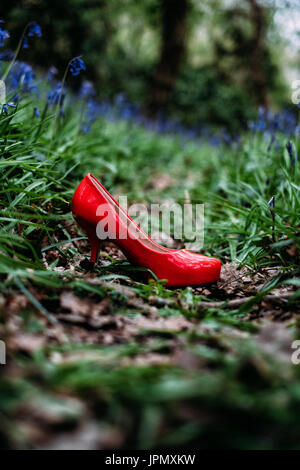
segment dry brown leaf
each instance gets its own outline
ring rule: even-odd
[[[75,315],[84,316],[86,316],[90,314],[91,308],[90,302],[86,300],[81,299],[75,295],[72,291],[63,291],[60,296],[60,303],[62,308],[68,310]]]
[[[41,348],[45,345],[46,341],[46,337],[43,335],[37,335],[26,333],[20,333],[12,336],[7,340],[7,344],[9,349],[22,351],[27,353],[31,353]]]
[[[39,446],[39,449],[44,450],[94,450],[115,449],[120,448],[123,442],[123,433],[117,428],[104,427],[93,421],[84,422],[79,428],[72,432],[59,433],[42,446]]]
[[[162,173],[162,174],[155,174],[150,182],[150,185],[157,191],[162,191],[169,187],[173,186],[177,184],[176,180],[166,173]]]

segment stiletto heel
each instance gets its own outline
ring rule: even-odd
[[[97,237],[96,228],[96,227],[88,222],[82,218],[77,216],[74,217],[78,224],[83,230],[86,234],[89,240],[91,248],[91,252],[90,261],[91,263],[95,263],[97,262],[99,250],[100,242],[99,238]]]
[[[115,242],[129,260],[135,265],[147,268],[153,272],[158,278],[167,280],[167,286],[172,287],[197,286],[217,281],[220,277],[221,263],[218,259],[191,252],[185,249],[177,250],[166,248],[153,241],[129,216],[126,212],[94,176],[88,174],[82,181],[74,193],[72,201],[72,208],[73,216],[86,233],[90,241],[92,251],[91,256],[91,262],[95,263],[97,259],[100,241],[102,232],[104,238]],[[96,227],[99,236],[97,236]]]

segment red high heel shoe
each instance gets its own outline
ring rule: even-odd
[[[215,282],[220,278],[221,262],[217,259],[194,253],[184,249],[178,250],[166,248],[156,243],[144,232],[138,226],[94,176],[88,174],[82,181],[74,193],[72,201],[72,210],[74,218],[86,233],[91,245],[91,262],[97,262],[100,240],[97,235],[98,230],[105,232],[106,227],[115,227],[115,233],[109,233],[108,238],[116,243],[131,263],[150,269],[159,279],[166,279],[169,287],[195,286]]]

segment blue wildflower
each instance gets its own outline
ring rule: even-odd
[[[276,113],[274,114],[264,108],[260,108],[258,114],[258,119],[256,122],[250,123],[250,128],[253,132],[260,131],[272,133],[277,133],[275,132],[280,131],[288,135],[292,135],[295,130],[297,123],[295,116],[293,113],[287,110],[280,113]]]
[[[33,22],[28,25],[28,30],[26,34],[24,36],[23,44],[23,48],[27,49],[29,46],[28,37],[32,37],[37,36],[35,37],[40,37],[42,36],[41,27],[35,22]]]
[[[2,108],[4,112],[6,115],[7,117],[9,113],[8,111],[8,107],[15,108],[16,108],[16,105],[13,103],[6,103],[2,105]]]
[[[21,88],[23,92],[30,92],[38,88],[34,82],[35,74],[31,66],[25,63],[21,62],[16,62],[10,73],[9,77],[11,81],[10,85],[14,89]]]
[[[269,200],[268,205],[272,210],[275,206],[275,198],[273,195],[272,198]]]
[[[3,47],[4,43],[4,41],[10,37],[9,32],[5,30],[0,27],[0,47]]]
[[[266,128],[267,127],[266,122],[268,116],[267,109],[263,107],[259,107],[258,114],[258,121],[256,124],[257,130],[260,131],[264,131]]]
[[[34,37],[34,36],[38,37],[42,37],[42,33],[41,28],[36,22],[32,22],[29,26],[28,32],[28,36],[30,37]]]
[[[212,136],[209,141],[210,145],[214,147],[218,147],[221,143],[221,138],[219,136],[215,135],[216,136]]]
[[[232,139],[231,138],[231,137],[227,132],[223,130],[223,134],[222,137],[224,141],[224,143],[228,145],[230,144]]]
[[[115,105],[120,108],[121,107],[126,103],[126,98],[124,94],[123,93],[119,93],[115,98]]]
[[[275,198],[273,195],[272,197],[269,201],[268,204],[272,219],[272,239],[274,243],[276,239],[275,234],[275,222],[276,214],[274,209],[275,207]]]
[[[64,103],[66,95],[65,89],[62,83],[58,83],[50,92],[48,95],[48,102],[50,106],[59,106],[59,110],[58,115],[64,117],[65,117],[65,114],[63,108]]]
[[[14,53],[12,51],[8,50],[6,51],[5,51],[1,53],[0,54],[0,61],[6,62],[10,62],[13,58],[14,57]]]
[[[38,109],[35,105],[34,108],[34,116],[38,118],[40,117],[40,114]]]
[[[286,148],[288,152],[290,158],[292,159],[293,157],[293,149],[292,142],[290,141],[288,141],[286,145]]]
[[[62,108],[66,94],[66,93],[62,87],[62,83],[58,83],[53,90],[52,89],[48,95],[48,101],[50,105],[56,105],[59,103],[61,108]]]
[[[271,137],[267,150],[267,152],[271,152],[270,151],[275,141],[275,137],[273,133],[271,136]]]
[[[93,84],[89,81],[85,80],[82,84],[79,92],[79,96],[84,99],[90,98],[95,96],[96,94]]]
[[[257,127],[258,131],[264,131],[266,128],[266,122],[262,120],[259,120],[257,124]]]
[[[91,125],[95,122],[97,116],[100,115],[102,110],[100,105],[99,105],[97,101],[90,97],[87,102],[87,103],[84,114],[84,121],[81,128],[84,133],[88,133],[91,129]]]
[[[86,70],[86,67],[83,61],[80,57],[74,57],[70,63],[70,71],[73,76],[77,76],[81,73],[79,72]]]
[[[48,81],[52,81],[54,79],[58,72],[57,68],[55,66],[51,66],[48,71],[46,77],[46,78]]]
[[[88,123],[84,123],[81,128],[82,132],[85,133],[85,134],[90,132],[90,128],[91,128],[89,124]]]
[[[274,147],[274,148],[276,152],[280,152],[282,150],[280,144],[276,141],[275,140]]]

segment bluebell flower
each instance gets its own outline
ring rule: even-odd
[[[274,147],[275,151],[277,152],[281,151],[281,148],[280,144],[276,141],[275,140]]]
[[[111,103],[107,101],[103,101],[100,105],[99,103],[99,108],[98,113],[103,117],[104,117],[109,120],[113,120],[114,118],[114,112]]]
[[[258,132],[256,131],[262,132],[266,130],[267,126],[266,122],[264,119],[260,118],[258,121],[252,122],[249,123],[249,127],[252,132]]]
[[[271,137],[267,150],[267,152],[270,152],[271,149],[275,140],[275,137],[273,133],[271,136]]]
[[[275,206],[275,198],[273,195],[272,198],[269,200],[268,205],[272,210]]]
[[[9,32],[0,27],[0,47],[3,47],[4,43],[4,41],[10,37],[9,33],[7,33]]]
[[[278,131],[290,136],[294,133],[297,125],[297,121],[294,114],[288,110],[282,111],[281,113],[277,113],[273,114],[272,112],[267,110],[263,108],[260,108],[258,114],[258,119],[255,123],[250,123],[249,128],[254,132],[258,131],[262,131],[268,133],[275,133]]]
[[[214,147],[218,147],[221,143],[221,138],[219,136],[215,135],[216,136],[211,137],[209,141],[210,145]]]
[[[260,131],[264,131],[266,128],[266,121],[268,116],[267,109],[263,107],[259,107],[258,112],[258,120],[256,124],[256,130]]]
[[[89,124],[88,123],[84,123],[81,128],[82,132],[85,133],[85,134],[90,132],[90,128],[91,128]]]
[[[115,104],[117,107],[121,107],[125,104],[126,100],[126,98],[124,94],[123,93],[119,93],[115,98]]]
[[[38,109],[35,105],[34,108],[34,116],[38,118],[40,117],[40,114]]]
[[[25,49],[29,48],[29,44],[28,37],[32,37],[36,36],[37,37],[41,37],[42,35],[41,29],[39,25],[35,22],[33,22],[29,24],[28,27],[26,34],[24,36],[23,43],[22,47]]]
[[[288,152],[290,158],[292,159],[293,157],[293,146],[291,141],[288,141],[286,145],[286,148]]]
[[[81,129],[84,133],[88,133],[91,129],[91,125],[95,122],[97,116],[101,115],[102,108],[101,107],[97,101],[90,97],[87,102],[84,114],[84,118],[83,123]]]
[[[20,88],[23,92],[31,93],[29,92],[36,90],[37,86],[34,81],[35,77],[35,74],[31,66],[25,63],[21,62],[16,62],[13,67],[9,75],[10,82],[10,86],[14,89]]]
[[[13,103],[6,103],[2,105],[2,108],[4,112],[6,115],[7,117],[9,113],[8,111],[8,107],[14,108],[18,107]]]
[[[86,70],[86,67],[83,61],[80,57],[74,57],[70,63],[70,71],[73,76],[77,76],[81,73],[79,72]]]
[[[259,120],[257,124],[257,130],[260,131],[264,131],[266,128],[266,122],[262,120]]]
[[[223,131],[223,135],[222,136],[225,143],[225,144],[229,145],[230,144],[232,139],[231,138],[231,137],[227,132]]]
[[[36,37],[42,37],[42,33],[41,28],[36,22],[32,22],[29,26],[27,35],[30,37],[38,36]]]
[[[54,88],[48,95],[48,101],[50,105],[57,105],[59,102],[60,99],[60,105],[61,109],[63,105],[65,99],[66,93],[64,89],[62,91],[62,83],[58,83]]]
[[[6,51],[5,51],[1,53],[0,54],[0,61],[6,62],[10,62],[13,58],[14,57],[14,53],[12,51],[8,50]]]
[[[84,80],[79,91],[79,94],[80,98],[87,99],[95,96],[96,94],[95,89],[93,85],[90,81]]]
[[[48,81],[52,81],[54,79],[58,72],[57,68],[55,66],[51,66],[48,71],[46,77],[46,78]]]

